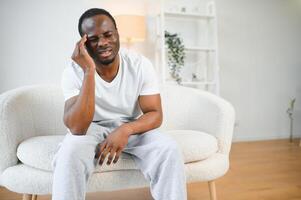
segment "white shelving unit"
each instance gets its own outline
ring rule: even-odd
[[[183,40],[185,48],[185,63],[181,70],[182,85],[206,90],[219,95],[219,76],[217,30],[217,22],[215,8],[215,2],[212,0],[193,0],[189,1],[189,5],[187,5],[187,1],[165,0],[161,0],[161,9],[159,19],[159,33],[158,33],[160,40],[159,56],[157,56],[158,62],[162,76],[162,82],[166,84],[175,84],[175,81],[170,78],[169,71],[169,67],[166,62],[167,56],[167,48],[165,45],[165,29],[172,34],[177,33]]]

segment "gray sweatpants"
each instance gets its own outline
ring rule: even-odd
[[[160,132],[157,128],[139,135],[131,135],[124,151],[132,155],[137,166],[141,171],[146,179],[150,182],[150,189],[152,196],[155,200],[187,200],[186,185],[186,180],[184,168],[184,161],[175,141],[169,136]],[[114,124],[103,126],[91,123],[86,135],[79,136],[68,133],[60,145],[59,149],[56,154],[53,161],[54,173],[53,181],[52,200],[85,200],[86,188],[88,180],[98,164],[96,159],[94,158],[96,146],[110,134],[118,125]]]

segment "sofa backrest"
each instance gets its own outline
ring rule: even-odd
[[[216,120],[220,112],[220,108],[213,103],[217,97],[211,93],[197,89],[191,88],[175,85],[164,85],[161,90],[161,94],[163,111],[164,115],[163,119],[162,129],[166,130],[185,129],[203,131],[212,134],[216,133]]]
[[[42,135],[48,135],[65,134],[67,130],[63,123],[63,117],[64,101],[62,91],[59,85],[36,85],[34,86],[27,86],[14,90],[10,103],[13,108],[11,112],[7,114],[12,116],[15,120],[22,124],[23,129],[34,130],[34,132],[25,134],[29,136]],[[161,128],[165,130],[183,129],[200,130],[211,133],[215,132],[214,128],[217,124],[211,124],[217,116],[219,109],[215,104],[211,104],[210,102],[215,96],[207,92],[176,85],[165,85],[161,87],[161,93],[163,112],[164,116]]]
[[[31,86],[27,86],[12,90],[7,93],[4,98],[6,103],[1,104],[9,104],[4,106],[2,112],[6,112],[6,117],[8,117],[15,122],[20,124],[23,130],[19,130],[30,136],[41,135],[49,135],[66,134],[66,128],[63,123],[62,120],[64,104],[63,97],[60,87],[56,85],[35,85]],[[29,132],[31,130],[32,133],[26,133],[26,128]]]

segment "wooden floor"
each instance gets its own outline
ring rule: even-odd
[[[298,146],[299,141],[295,140],[292,144],[287,140],[270,140],[272,141],[248,142],[234,143],[232,147],[230,159],[231,166],[229,172],[223,177],[216,181],[217,191],[217,196],[219,200],[301,200],[301,147]],[[87,200],[152,200],[149,191],[146,187],[145,189],[121,191],[117,192],[105,192],[88,194]],[[194,183],[188,185],[188,200],[205,200],[209,199],[209,195],[207,183]],[[21,196],[0,187],[0,200],[22,200]],[[37,200],[49,200],[51,196],[39,196]]]

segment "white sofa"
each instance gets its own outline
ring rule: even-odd
[[[36,85],[23,87],[0,94],[0,184],[13,192],[22,193],[24,199],[36,199],[37,195],[50,194],[52,186],[52,176],[51,161],[59,143],[67,132],[62,120],[64,103],[61,89],[54,85]],[[234,109],[228,102],[219,97],[209,93],[195,89],[177,86],[164,86],[161,93],[164,112],[164,121],[161,128],[163,132],[172,136],[176,140],[184,155],[186,171],[187,182],[209,181],[211,199],[216,199],[215,184],[214,180],[224,175],[229,167],[229,154],[231,145],[234,123]],[[118,163],[112,166],[104,166],[96,170],[89,182],[88,191],[110,191],[131,188],[147,187],[148,185],[142,174],[136,167],[131,157],[124,153]]]

